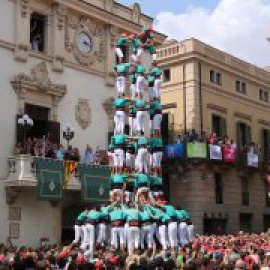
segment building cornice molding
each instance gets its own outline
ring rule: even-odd
[[[250,121],[252,120],[252,117],[249,115],[239,112],[235,112],[234,115],[234,117],[247,120]]]
[[[267,88],[270,88],[270,73],[264,70],[254,66],[250,65],[254,70],[255,74],[230,64],[226,59],[223,61],[209,57],[209,56],[199,52],[200,51],[189,51],[183,54],[178,54],[157,60],[158,64],[163,67],[171,66],[176,65],[183,64],[194,60],[215,66],[220,69],[225,71],[229,74],[237,75],[242,78],[246,81],[250,81],[257,85],[263,85]],[[264,73],[264,77],[268,75],[268,81],[264,78],[256,76],[261,73]],[[237,57],[235,60],[232,56],[233,62],[237,62]]]
[[[227,114],[228,110],[227,108],[220,106],[216,104],[209,103],[208,105],[207,103],[207,108],[208,108],[212,110],[214,110],[221,113],[226,114]]]
[[[140,31],[142,22],[139,21],[138,23],[132,21],[122,17],[116,14],[114,14],[104,9],[98,7],[90,3],[86,3],[81,1],[79,2],[76,0],[54,0],[55,3],[61,4],[67,6],[69,9],[74,10],[82,14],[92,17],[110,25],[113,25],[117,27],[126,31],[132,32],[136,32]],[[160,44],[162,44],[166,38],[166,36],[160,33],[156,32],[154,32],[154,41]]]

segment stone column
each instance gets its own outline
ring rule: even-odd
[[[67,11],[67,7],[61,4],[55,2],[54,7],[54,23],[53,27],[54,43],[53,54],[54,58],[53,63],[53,70],[58,72],[62,72],[63,71],[63,67],[65,48],[65,43],[63,42],[65,39],[65,28]]]
[[[115,83],[115,77],[114,73],[115,59],[114,45],[117,33],[117,29],[114,27],[110,25],[106,25],[105,30],[105,49],[106,53],[105,66],[105,82],[107,86],[113,86]]]
[[[23,62],[27,61],[29,51],[30,43],[30,5],[30,0],[17,0],[16,3],[16,34],[15,55],[15,59]]]

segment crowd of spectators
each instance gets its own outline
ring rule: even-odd
[[[33,269],[64,269],[68,270],[83,269],[120,269],[160,269],[200,269],[205,270],[218,269],[222,270],[229,269],[243,269],[247,270],[260,269],[270,269],[270,238],[269,233],[255,234],[245,234],[240,232],[238,235],[210,236],[196,236],[193,243],[187,245],[179,249],[179,251],[174,253],[170,251],[161,251],[158,247],[151,250],[136,251],[132,254],[128,255],[125,251],[116,251],[100,247],[94,254],[93,258],[84,257],[78,248],[70,246],[63,247],[55,245],[36,249],[23,247],[19,248],[13,247],[8,248],[4,245],[0,245],[0,269],[5,270],[12,269],[16,270]]]
[[[227,136],[219,136],[214,132],[207,134],[204,132],[197,132],[193,129],[192,128],[191,132],[186,132],[186,134],[184,135],[178,135],[175,141],[175,143],[180,143],[201,142],[206,142],[210,145],[228,146],[230,147],[237,148],[237,145],[235,141]],[[253,142],[252,142],[242,148],[240,151],[245,152],[252,148],[254,152],[258,153],[260,148],[259,145],[258,145]]]
[[[61,161],[65,159],[77,161],[87,164],[96,164],[107,165],[108,161],[104,155],[106,151],[100,150],[98,146],[94,152],[90,146],[91,145],[87,145],[85,151],[81,156],[79,149],[70,145],[66,150],[63,145],[54,143],[47,137],[44,136],[43,138],[28,138],[24,146],[20,141],[15,148],[15,155],[25,154],[29,154],[36,157],[50,158],[59,160]]]

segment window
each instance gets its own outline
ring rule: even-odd
[[[215,190],[216,204],[223,204],[223,186],[222,175],[220,174],[215,174]]]
[[[259,94],[259,96],[260,100],[265,102],[269,102],[269,95],[268,91],[267,91],[260,89]]]
[[[215,84],[222,85],[222,74],[219,72],[213,71],[215,70],[210,70],[210,82]]]
[[[248,178],[241,178],[241,182],[242,194],[242,205],[245,206],[249,206],[249,183]]]
[[[213,114],[212,117],[212,132],[216,133],[217,135],[217,137],[222,137],[226,135],[226,119],[218,115]]]
[[[243,94],[246,94],[246,83],[239,80],[236,80],[236,87],[235,85],[236,89],[236,92]]]
[[[170,81],[171,79],[171,70],[169,69],[165,69],[163,73],[163,81],[166,82]]]
[[[45,44],[46,16],[34,12],[31,16],[30,23],[30,40],[31,48],[33,51],[40,52],[45,52],[46,48]]]
[[[266,129],[261,129],[261,147],[263,159],[266,161],[270,160],[270,130]]]
[[[212,70],[210,70],[210,82],[215,83],[215,72]]]
[[[249,146],[248,145],[250,144],[251,140],[251,133],[250,126],[245,123],[241,122],[237,122],[237,146],[240,151],[243,147]]]

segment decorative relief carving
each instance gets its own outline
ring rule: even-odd
[[[111,119],[112,119],[114,114],[114,110],[113,105],[114,98],[112,97],[107,99],[102,103],[104,109],[106,112],[110,120]]]
[[[90,124],[91,122],[91,110],[90,108],[88,99],[79,99],[78,102],[77,106],[76,104],[75,116],[78,123],[82,129],[86,129]]]
[[[55,95],[59,96],[58,95],[57,92],[60,93],[65,94],[66,92],[66,85],[58,84],[53,84],[50,79],[49,77],[49,73],[45,62],[44,61],[40,63],[37,66],[31,70],[30,76],[25,74],[26,73],[21,73],[15,76],[11,82],[16,92],[19,88],[22,90],[24,89],[21,86],[22,83],[27,83],[34,84],[39,90],[46,91],[50,89],[56,91]]]
[[[68,52],[72,53],[77,61],[81,64],[85,66],[90,66],[97,62],[102,62],[104,58],[105,54],[105,30],[104,26],[99,25],[90,19],[86,17],[82,16],[79,20],[75,19],[74,17],[68,18],[66,26],[65,39],[65,46]],[[82,33],[88,37],[92,44],[88,44],[92,48],[86,52],[82,52],[79,47],[80,43],[79,37]]]
[[[21,207],[9,207],[9,220],[12,221],[21,221]]]
[[[30,0],[20,0],[21,10],[21,16],[24,17],[27,15],[29,8],[29,6]]]

